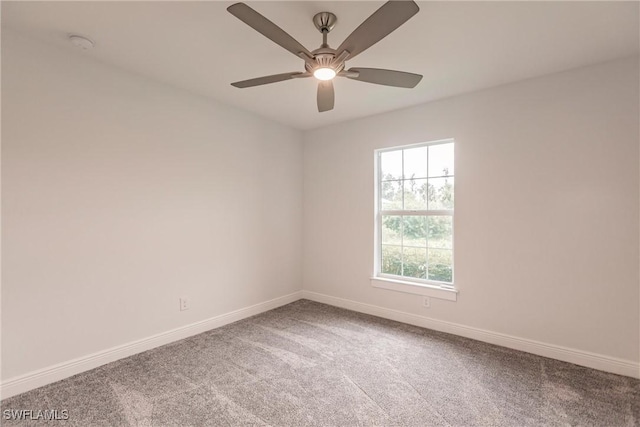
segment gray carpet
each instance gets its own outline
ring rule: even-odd
[[[269,312],[113,363],[30,392],[2,401],[2,409],[68,410],[68,421],[15,423],[3,420],[3,425],[152,426],[265,426],[539,426],[543,425],[632,426],[640,424],[640,381],[462,338],[302,300]]]

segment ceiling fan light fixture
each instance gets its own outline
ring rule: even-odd
[[[295,56],[304,60],[304,72],[291,72],[272,75],[231,83],[233,87],[242,88],[257,86],[294,79],[314,76],[317,80],[317,104],[319,113],[333,109],[335,101],[333,79],[337,76],[363,82],[395,87],[414,88],[423,77],[417,74],[384,69],[368,68],[345,68],[345,60],[351,60],[396,30],[419,11],[418,5],[412,0],[398,1],[388,0],[349,35],[336,50],[327,44],[327,36],[336,24],[337,18],[332,12],[320,12],[314,16],[313,21],[316,27],[322,34],[322,45],[311,52],[278,26],[255,10],[243,3],[236,3],[226,8],[231,14]]]
[[[326,81],[331,80],[336,77],[336,71],[331,68],[325,67],[321,68],[319,68],[314,71],[313,74],[315,78],[322,81]]]

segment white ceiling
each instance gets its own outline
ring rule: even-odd
[[[82,54],[258,114],[299,129],[309,129],[541,75],[637,54],[639,50],[639,2],[419,2],[420,12],[392,34],[346,65],[352,67],[386,68],[423,74],[423,81],[414,89],[394,88],[341,79],[335,81],[336,103],[334,111],[318,113],[316,107],[316,83],[314,79],[300,79],[246,89],[232,88],[231,82],[272,74],[303,70],[303,62],[225,11],[232,2],[6,2],[2,3],[2,25],[28,36],[75,50],[67,41],[66,35],[72,32],[88,36],[96,42],[95,48]],[[329,44],[335,49],[344,38],[381,5],[383,1],[329,2],[320,1],[258,2],[247,3],[278,25],[311,50],[320,46],[321,38],[311,20],[315,13],[328,10],[338,16],[338,24],[329,36]]]

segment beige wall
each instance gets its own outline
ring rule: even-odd
[[[633,58],[535,79],[320,129],[305,134],[304,191],[304,289],[319,293],[545,343],[637,362],[639,358],[638,195],[638,127],[638,58]],[[425,309],[419,296],[371,287],[369,279],[373,272],[374,188],[374,149],[434,140],[456,138],[455,286],[460,290],[457,302],[432,299],[430,309]]]
[[[2,29],[2,380],[8,379],[296,291],[302,288],[310,291],[547,343],[638,362],[639,356],[639,239],[638,58],[557,74],[303,133],[85,58],[79,54],[30,41]],[[422,308],[422,297],[370,287],[373,266],[373,153],[375,149],[451,137],[456,139],[456,285],[460,292],[457,303],[433,299],[431,309]],[[180,313],[177,299],[185,294],[191,298],[192,309]]]
[[[10,378],[297,291],[301,288],[302,150],[299,132],[235,109],[105,66],[80,54],[31,42],[3,29],[2,60],[2,379]],[[191,298],[191,309],[180,313],[177,299],[185,294]]]

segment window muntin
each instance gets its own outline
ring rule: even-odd
[[[446,140],[377,151],[377,209],[376,276],[449,286],[453,285],[453,223],[454,201],[454,140]]]

